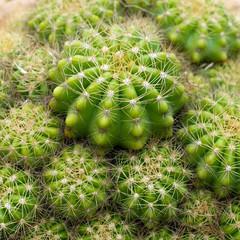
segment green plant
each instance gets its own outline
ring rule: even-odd
[[[182,166],[181,153],[171,145],[171,142],[167,142],[159,145],[151,142],[141,153],[135,155],[124,152],[117,155],[113,169],[113,176],[115,183],[115,190],[113,194],[114,201],[120,206],[125,216],[132,219],[140,219],[147,228],[153,228],[162,220],[168,220],[176,215],[178,205],[184,199],[187,192],[187,184],[191,175],[190,171]]]
[[[54,98],[50,101],[50,106],[54,111],[66,114],[66,122],[65,135],[70,138],[77,137],[87,137],[101,148],[106,149],[119,145],[125,148],[137,150],[142,148],[151,134],[166,138],[172,136],[173,115],[181,110],[188,98],[185,92],[180,73],[180,62],[174,54],[164,49],[154,26],[145,18],[144,20],[133,20],[121,25],[110,25],[106,32],[100,32],[94,29],[88,29],[84,31],[81,38],[72,42],[66,42],[64,46],[63,59],[58,62],[58,67],[49,71],[49,76],[54,82],[64,77],[64,82],[54,89],[53,94]]]
[[[76,239],[87,240],[96,240],[105,239],[128,240],[132,240],[137,239],[136,237],[137,231],[136,227],[134,223],[130,223],[124,220],[122,216],[120,214],[107,211],[103,211],[98,213],[95,218],[89,221],[79,224],[76,229]]]
[[[176,232],[175,232],[166,226],[167,227],[157,227],[156,229],[149,231],[151,232],[146,232],[142,235],[145,235],[139,238],[142,240],[175,240],[179,239],[179,234]]]
[[[108,176],[108,168],[106,160],[98,157],[92,153],[90,149],[81,145],[76,145],[73,147],[67,147],[62,151],[60,155],[53,158],[48,166],[46,167],[43,178],[44,190],[44,195],[48,203],[55,211],[61,215],[61,217],[76,219],[87,218],[93,217],[96,211],[103,206],[108,198],[108,192],[111,182]]]
[[[9,239],[18,235],[21,231],[24,232],[28,229],[30,225],[34,223],[35,218],[40,209],[40,203],[41,205],[39,186],[36,180],[29,171],[25,171],[21,170],[14,166],[9,164],[0,164],[0,239]]]
[[[62,138],[60,131],[61,122],[58,118],[50,116],[50,112],[46,110],[43,106],[39,106],[29,103],[20,105],[20,107],[11,108],[8,115],[5,118],[0,120],[0,154],[3,160],[9,160],[23,166],[39,167],[43,165],[48,159],[60,146],[60,141]]]
[[[223,92],[218,92],[207,97],[199,99],[198,102],[189,107],[189,110],[183,119],[183,127],[176,133],[186,146],[186,158],[196,166],[196,172],[200,180],[211,185],[216,193],[220,198],[228,196],[232,192],[239,191],[238,183],[239,179],[239,169],[240,144],[239,131],[240,127],[239,108],[239,101],[238,97],[234,98],[234,95],[231,96]]]

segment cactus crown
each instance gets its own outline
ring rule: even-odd
[[[80,145],[76,145],[73,147],[69,147],[63,150],[60,156],[54,157],[44,173],[44,189],[45,197],[52,207],[65,218],[73,218],[92,217],[99,208],[104,204],[108,197],[108,190],[111,184],[111,182],[108,177],[108,169],[105,159],[93,155],[89,149]]]
[[[27,166],[36,167],[42,166],[44,161],[48,159],[48,157],[56,151],[60,145],[61,135],[59,129],[61,125],[61,121],[57,118],[48,116],[50,113],[42,106],[38,106],[28,103],[23,105],[19,108],[11,108],[7,118],[0,120],[0,133],[1,145],[0,143],[1,154],[4,158],[12,161],[19,164],[20,163]]]
[[[127,217],[139,219],[149,228],[153,228],[159,221],[168,219],[175,215],[178,203],[183,200],[187,191],[187,182],[190,176],[190,171],[181,166],[181,153],[176,151],[175,151],[169,143],[157,146],[154,144],[140,154],[135,156],[124,153],[116,158],[116,165],[113,169],[114,178],[116,185],[114,196],[115,201],[121,206],[124,213]]]
[[[69,137],[88,137],[99,146],[109,148],[117,145],[136,150],[142,148],[151,133],[164,137],[168,137],[172,135],[173,114],[181,109],[187,99],[179,72],[181,64],[174,54],[163,51],[163,47],[159,42],[159,37],[154,27],[146,20],[145,24],[141,22],[129,22],[122,25],[111,25],[105,32],[100,32],[94,29],[89,29],[84,31],[81,39],[65,43],[63,55],[64,59],[58,61],[58,69],[54,68],[48,74],[54,82],[64,82],[54,89],[53,96],[50,106],[53,110],[60,112],[67,112],[65,135]]]

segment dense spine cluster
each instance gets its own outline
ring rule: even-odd
[[[185,116],[183,120],[183,127],[176,133],[179,137],[186,145],[186,158],[192,163],[196,165],[196,171],[199,178],[204,181],[212,185],[214,190],[219,197],[227,197],[231,192],[238,191],[239,174],[240,140],[240,131],[239,100],[236,95],[236,99],[225,93],[220,93],[220,92],[210,97],[206,97],[199,100]]]
[[[147,228],[153,228],[162,220],[168,220],[176,215],[178,204],[184,199],[187,192],[187,184],[192,173],[181,165],[181,153],[173,148],[170,143],[168,143],[161,145],[149,145],[146,150],[139,154],[133,155],[125,153],[117,155],[116,163],[113,169],[113,175],[115,182],[115,191],[113,197],[120,207],[126,217],[132,219],[139,219],[144,223]]]
[[[0,120],[0,154],[3,160],[10,161],[24,166],[37,167],[41,167],[56,150],[60,147],[61,133],[60,129],[61,125],[61,120],[55,117],[50,116],[50,112],[45,109],[44,106],[38,106],[30,103],[26,103],[18,107],[11,108],[8,115],[3,119]]]
[[[97,210],[104,205],[109,197],[108,192],[112,182],[108,176],[108,168],[106,160],[95,155],[86,147],[78,144],[73,147],[68,147],[63,150],[60,155],[52,159],[50,163],[46,168],[43,175],[44,196],[48,203],[61,217],[74,219],[89,218],[93,217]]]
[[[180,63],[175,55],[164,50],[157,35],[154,31],[154,27],[150,21],[148,26],[137,21],[133,21],[122,25],[113,25],[105,32],[100,32],[94,29],[85,30],[80,39],[65,43],[63,54],[64,58],[58,62],[58,68],[54,68],[49,71],[49,76],[53,81],[58,82],[64,78],[64,82],[54,89],[53,94],[54,98],[50,101],[50,106],[54,111],[66,113],[66,122],[65,135],[70,138],[77,137],[88,137],[96,144],[102,148],[111,148],[117,145],[130,149],[138,150],[142,148],[151,134],[166,138],[172,136],[172,127],[174,120],[174,114],[180,111],[188,98],[180,75]]]

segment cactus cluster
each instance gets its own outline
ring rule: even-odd
[[[239,105],[239,99],[224,93],[219,92],[208,97],[203,98],[193,105],[184,117],[183,126],[177,133],[179,137],[186,145],[186,159],[196,165],[196,171],[199,178],[207,183],[211,184],[214,190],[219,197],[226,197],[233,191],[239,191],[238,185],[239,179],[239,158],[240,154],[239,149],[240,144],[239,133],[240,126]]]
[[[97,210],[103,206],[109,197],[108,192],[112,182],[108,176],[108,168],[106,160],[93,154],[90,149],[78,144],[73,147],[68,147],[62,151],[60,155],[51,159],[50,163],[46,168],[43,175],[44,195],[45,198],[52,208],[60,215],[64,218],[79,219],[83,217],[88,218],[93,217]]]
[[[25,103],[18,107],[11,108],[8,115],[3,119],[0,120],[0,155],[4,160],[19,164],[36,168],[42,166],[55,151],[60,147],[61,133],[60,129],[61,125],[61,120],[55,117],[50,116],[50,112],[46,110],[44,106],[40,106],[29,103]]]
[[[121,209],[126,217],[132,219],[139,219],[144,223],[147,228],[153,228],[161,221],[168,220],[176,215],[179,203],[184,200],[187,191],[187,185],[192,173],[181,165],[181,153],[172,147],[169,142],[161,145],[151,144],[146,148],[150,150],[144,150],[138,155],[124,153],[117,156],[113,169],[113,175],[115,182],[115,190],[113,196],[114,200],[120,205]]]
[[[181,0],[179,1],[175,0],[157,1],[153,4],[149,1],[145,2],[147,6],[139,1],[126,0],[126,5],[131,9],[136,7],[146,11],[160,23],[160,26],[165,28],[167,37],[170,41],[183,49],[189,56],[194,63],[207,62],[219,62],[226,61],[229,55],[237,54],[240,50],[240,37],[239,24],[235,18],[227,13],[225,9],[221,4],[217,4],[213,1],[209,0],[187,1]],[[136,5],[134,6],[133,1]],[[195,13],[193,17],[193,12]]]
[[[84,30],[80,39],[65,43],[63,54],[64,58],[58,62],[58,68],[54,68],[49,71],[50,79],[56,82],[64,79],[62,84],[55,88],[53,92],[54,98],[50,101],[50,106],[54,111],[67,114],[65,133],[66,137],[87,137],[101,148],[106,149],[119,145],[125,148],[137,150],[142,148],[151,134],[166,138],[172,136],[172,127],[174,120],[174,116],[183,106],[188,99],[180,72],[180,63],[175,54],[163,49],[162,45],[153,25],[148,24],[134,20],[122,25],[113,25],[103,32],[93,29]]]
[[[1,162],[0,167],[0,239],[9,239],[14,236],[20,232],[25,232],[34,221],[40,208],[41,201],[40,200],[40,193],[39,186],[36,180],[29,171],[24,171],[19,169],[13,165],[8,164],[10,163],[2,164]]]

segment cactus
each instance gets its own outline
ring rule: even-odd
[[[232,97],[226,93],[218,92],[202,99],[188,108],[190,109],[183,120],[183,127],[176,133],[186,145],[186,156],[189,161],[196,166],[196,171],[199,179],[212,185],[216,194],[221,198],[228,196],[232,191],[239,191],[238,183],[239,179],[239,169],[240,144],[239,133],[240,126],[239,109],[239,99],[233,95]]]
[[[142,237],[139,238],[142,240],[175,240],[179,239],[179,233],[176,232],[172,230],[166,226],[167,227],[157,227],[156,229],[149,231],[151,232],[144,233]]]
[[[62,6],[57,6],[51,2],[47,4],[43,2],[39,7],[36,12],[31,15],[28,24],[32,30],[37,32],[41,40],[47,39],[52,43],[59,43],[66,38],[74,38],[80,34],[85,27],[86,29],[89,25],[94,27],[98,26],[103,27],[103,23],[107,23],[112,21],[115,17],[120,19],[121,12],[120,5],[117,0],[96,0],[94,1],[83,1],[79,2],[73,1],[63,2]]]
[[[45,170],[43,178],[44,184],[44,195],[47,201],[55,210],[59,214],[63,217],[73,219],[79,219],[83,217],[90,218],[94,215],[97,210],[103,206],[108,198],[108,191],[111,184],[108,175],[108,167],[105,159],[98,157],[91,153],[91,150],[81,145],[76,145],[73,147],[68,147],[64,149],[60,155],[52,159],[52,160]]]
[[[50,117],[50,113],[43,106],[39,106],[29,103],[20,105],[20,108],[11,108],[9,113],[6,118],[0,120],[0,154],[3,158],[3,160],[9,160],[23,166],[28,166],[36,168],[41,167],[48,159],[60,146],[60,141],[62,137],[60,131],[61,121],[55,117]]]
[[[180,220],[182,224],[183,225],[187,227],[199,230],[209,230],[214,229],[216,223],[218,219],[217,218],[218,210],[219,210],[217,206],[217,200],[213,197],[212,193],[206,190],[194,190],[196,191],[191,191],[189,196],[185,203],[182,204],[180,208]]]
[[[10,239],[16,236],[20,231],[25,232],[34,221],[40,209],[40,205],[41,203],[39,197],[40,197],[39,186],[34,177],[30,173],[29,171],[25,171],[21,170],[14,166],[9,164],[0,164],[0,217],[0,239]]]
[[[71,236],[70,232],[65,223],[60,221],[56,218],[54,217],[50,217],[50,214],[47,214],[47,217],[44,217],[35,222],[37,223],[36,224],[32,225],[30,229],[27,234],[25,233],[19,238],[22,240],[71,240],[70,236]]]
[[[217,232],[212,233],[210,232],[194,231],[185,230],[180,237],[179,240],[217,240],[222,239],[218,236]]]
[[[113,175],[115,182],[115,190],[113,194],[113,197],[115,201],[121,208],[124,214],[127,218],[138,219],[142,221],[147,228],[154,228],[160,220],[168,220],[176,214],[178,205],[185,197],[187,190],[187,183],[191,175],[190,171],[181,166],[181,152],[180,152],[172,146],[170,142],[167,142],[160,145],[151,143],[147,146],[145,150],[137,155],[127,154],[128,153],[119,154],[116,158],[116,166],[113,167]]]
[[[107,240],[114,239],[118,240],[122,239],[127,240],[132,240],[137,239],[136,237],[136,233],[137,231],[134,223],[128,222],[124,220],[120,214],[104,210],[106,211],[100,212],[98,213],[95,218],[89,221],[79,224],[76,229],[76,235],[75,239],[78,240],[96,240],[105,239]]]
[[[50,106],[54,111],[66,113],[66,121],[65,135],[70,138],[75,137],[87,137],[101,148],[108,149],[118,145],[128,149],[138,150],[142,148],[151,134],[166,138],[172,136],[173,115],[180,111],[187,99],[184,86],[181,82],[180,69],[180,64],[175,55],[164,50],[153,25],[146,19],[143,21],[134,20],[118,25],[111,25],[105,33],[92,29],[84,31],[80,40],[65,43],[65,50],[61,55],[66,57],[58,62],[58,67],[49,71],[50,79],[57,82],[64,77],[64,82],[54,89],[53,94],[54,98],[50,101]]]
[[[238,240],[240,237],[240,223],[239,225],[240,219],[240,209],[239,200],[237,199],[235,199],[223,205],[219,222],[221,230],[223,233],[225,237],[225,239],[232,240]]]
[[[229,15],[226,11],[224,6],[217,4],[210,0],[186,1],[168,0],[164,1],[160,0],[155,2],[152,7],[148,5],[147,7],[136,1],[136,8],[145,7],[145,10],[159,22],[161,27],[165,27],[167,36],[170,41],[183,49],[191,58],[194,63],[207,62],[221,62],[226,60],[228,56],[237,54],[240,50],[240,38],[239,25],[234,17]],[[130,0],[126,0],[127,3],[130,2],[128,8],[134,9],[134,7]]]

